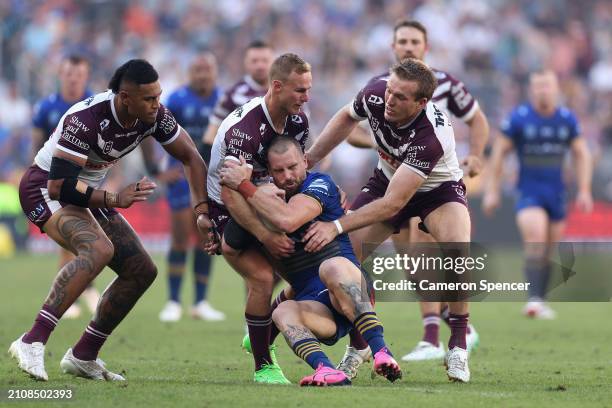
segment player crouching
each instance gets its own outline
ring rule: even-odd
[[[267,154],[269,171],[275,183],[258,187],[249,182],[251,169],[242,158],[241,164],[230,162],[220,171],[222,183],[232,189],[239,191],[262,218],[273,227],[285,232],[295,243],[295,252],[274,266],[292,288],[295,295],[293,299],[281,302],[272,314],[272,319],[294,352],[314,369],[315,373],[302,379],[300,386],[334,386],[351,384],[350,379],[341,371],[336,369],[321,348],[321,343],[333,345],[354,326],[368,343],[374,355],[374,371],[392,382],[402,377],[400,368],[384,341],[383,328],[371,304],[360,268],[347,234],[341,234],[315,254],[304,252],[303,236],[310,225],[317,220],[334,221],[344,214],[340,197],[340,190],[329,176],[321,173],[306,173],[306,162],[299,143],[289,137],[277,137],[270,143]],[[225,238],[237,242],[254,242],[255,238],[235,222],[230,220],[225,230]]]

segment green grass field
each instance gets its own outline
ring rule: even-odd
[[[60,372],[59,362],[68,347],[75,343],[88,321],[86,315],[75,321],[61,321],[47,345],[46,366],[50,379],[47,383],[34,382],[21,372],[6,352],[11,342],[29,328],[48,290],[55,271],[56,257],[21,254],[10,260],[0,260],[0,294],[1,306],[0,345],[4,350],[0,365],[0,405],[6,403],[7,389],[73,388],[75,405],[48,401],[43,404],[92,407],[129,406],[271,406],[400,406],[540,407],[579,406],[612,407],[612,305],[608,303],[561,303],[553,305],[561,318],[550,322],[525,320],[520,314],[521,303],[482,303],[473,305],[471,316],[481,336],[481,346],[470,358],[472,381],[468,384],[448,383],[442,363],[402,364],[404,379],[392,385],[382,378],[370,379],[370,365],[363,367],[353,386],[336,389],[302,388],[295,386],[262,386],[252,383],[252,359],[240,350],[239,345],[244,332],[243,305],[244,289],[240,279],[220,258],[216,259],[210,299],[214,306],[226,312],[229,320],[219,323],[207,323],[186,318],[173,325],[159,323],[157,316],[165,300],[166,286],[163,257],[156,257],[161,275],[107,342],[100,355],[112,371],[125,372],[128,383],[102,383],[68,377]],[[419,339],[422,331],[417,305],[412,303],[381,303],[376,306],[390,346],[397,358],[409,351]],[[278,338],[279,360],[287,377],[294,383],[312,371]],[[104,270],[95,285],[102,290],[113,277],[112,270]],[[335,362],[341,357],[346,343],[342,342],[327,350]],[[192,298],[191,278],[183,286],[183,304],[188,305]],[[9,406],[44,406],[40,402],[22,401]],[[448,329],[441,328],[443,341],[448,339]]]

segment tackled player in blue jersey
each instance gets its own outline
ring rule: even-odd
[[[272,319],[296,354],[315,369],[315,373],[302,379],[299,385],[349,385],[351,380],[341,371],[336,369],[320,347],[320,342],[332,346],[354,326],[368,343],[374,355],[374,370],[392,382],[401,377],[401,371],[384,341],[383,328],[374,311],[360,267],[347,234],[341,234],[315,254],[304,251],[303,237],[311,224],[317,221],[333,222],[344,215],[340,190],[329,176],[321,173],[307,173],[305,159],[298,141],[292,138],[279,136],[271,141],[267,154],[269,172],[275,183],[257,187],[250,182],[251,170],[242,158],[240,166],[235,162],[227,162],[221,172],[221,180],[223,184],[240,192],[261,217],[273,228],[285,232],[295,243],[295,252],[275,266],[283,278],[291,285],[295,297],[279,304],[273,312]],[[232,241],[239,236],[243,239],[256,240],[234,222],[230,220],[225,229],[226,242]]]
[[[494,145],[491,160],[492,173],[489,187],[484,197],[483,208],[486,214],[491,215],[500,202],[500,181],[504,157],[513,149],[517,152],[520,167],[517,187],[516,220],[525,245],[525,274],[530,283],[530,298],[523,313],[534,318],[551,319],[555,317],[555,312],[543,303],[550,274],[549,257],[554,245],[562,238],[566,215],[566,190],[562,175],[563,162],[566,154],[570,149],[574,156],[578,191],[576,199],[577,208],[588,213],[592,208],[591,181],[592,167],[590,154],[585,141],[580,135],[579,125],[574,115],[569,109],[558,104],[559,87],[556,75],[551,71],[539,71],[531,74],[529,83],[531,102],[519,105],[501,125],[503,136],[498,137]]]
[[[194,213],[191,209],[189,185],[184,175],[182,163],[169,155],[167,169],[157,177],[167,183],[167,197],[171,212],[171,245],[168,257],[168,277],[169,299],[159,315],[160,320],[166,322],[178,321],[182,313],[180,298],[180,290],[185,269],[188,250],[192,245],[191,238],[196,234]],[[174,115],[177,121],[193,139],[207,164],[210,160],[210,146],[201,144],[200,137],[209,125],[209,119],[222,93],[216,84],[217,72],[217,61],[212,53],[202,53],[194,58],[189,67],[189,83],[179,88],[169,95],[166,105]],[[193,249],[193,268],[195,276],[194,286],[195,290],[194,301],[191,311],[192,317],[210,321],[225,320],[225,315],[211,306],[206,299],[211,262],[211,257],[198,246]]]

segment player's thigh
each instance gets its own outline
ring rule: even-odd
[[[299,304],[300,315],[305,326],[319,339],[325,339],[333,337],[335,334],[337,329],[333,314],[327,306],[317,301],[309,300],[295,302]]]
[[[360,229],[352,232],[349,235],[352,246],[359,261],[361,262],[365,259],[383,242],[393,233],[393,229],[390,225],[380,222]]]
[[[157,273],[157,269],[150,256],[145,249],[140,239],[137,234],[121,214],[115,213],[100,221],[100,225],[104,230],[106,234],[115,245],[115,252],[113,257],[108,266],[121,277],[127,279],[135,279],[143,284],[149,284],[154,280]]]
[[[545,209],[541,207],[531,206],[519,210],[516,215],[516,220],[518,228],[524,243],[546,243],[548,240],[549,228],[550,224],[549,217]]]
[[[350,282],[361,283],[362,277],[361,271],[359,269],[355,264],[345,257],[338,256],[326,260],[322,262],[319,268],[319,276],[328,289],[333,283],[340,282]]]
[[[171,212],[171,248],[178,250],[187,250],[192,235],[194,231],[194,224],[195,224],[193,212],[190,208],[183,208],[185,209],[176,210]]]
[[[225,238],[222,238],[223,249],[222,254],[227,261],[233,268],[237,272],[249,283],[260,284],[264,283],[273,285],[274,277],[273,266],[268,258],[261,250],[256,247],[250,247],[244,250],[238,251],[235,250],[225,242]]]
[[[425,218],[424,222],[432,237],[439,242],[470,242],[470,238],[471,222],[469,213],[466,206],[457,202],[447,202],[434,210]]]
[[[69,205],[55,212],[44,225],[43,229],[46,234],[63,248],[75,255],[86,255],[92,260],[106,263],[111,259],[114,253],[114,246],[110,239],[89,210],[90,209]]]

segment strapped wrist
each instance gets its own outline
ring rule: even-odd
[[[257,190],[257,188],[250,180],[244,179],[238,186],[237,191],[247,200],[253,196]]]

